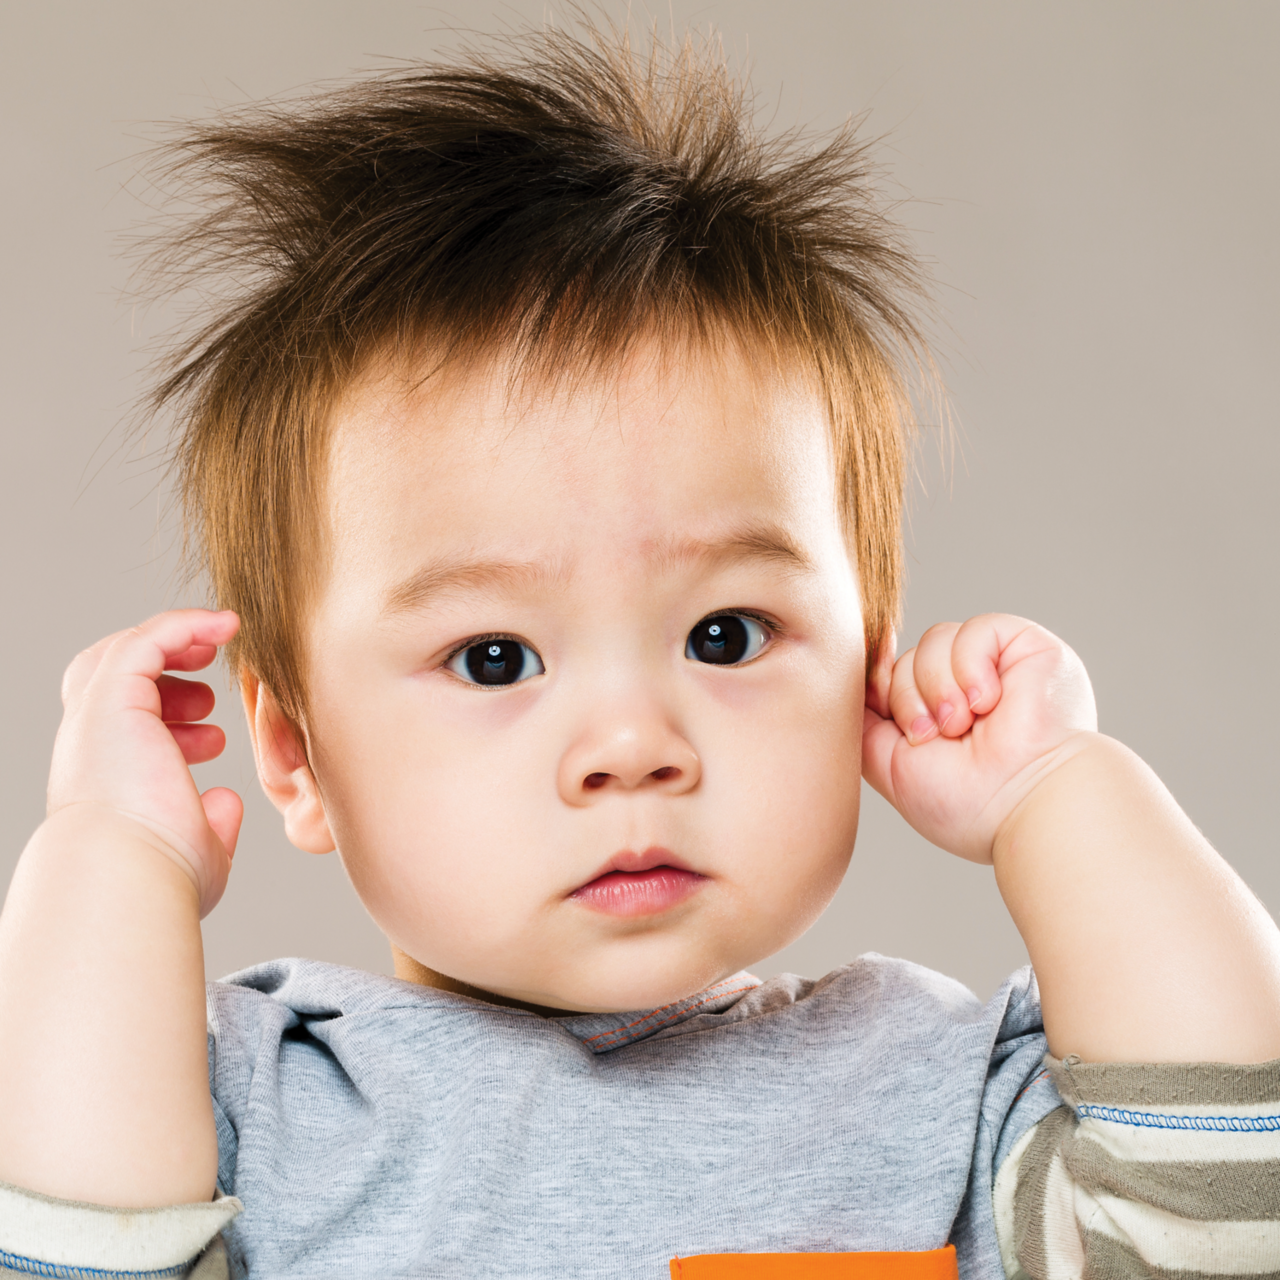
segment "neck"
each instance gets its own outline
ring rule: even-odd
[[[574,1016],[576,1011],[543,1006],[496,994],[473,986],[427,967],[393,944],[391,948],[394,962],[394,975],[399,979],[427,987],[459,994],[494,1005],[522,1009],[544,1016]]]

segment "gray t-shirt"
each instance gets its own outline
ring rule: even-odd
[[[954,1242],[964,1280],[1003,1278],[991,1203],[994,1172],[1021,1136],[1063,1101],[1041,1065],[1046,1049],[1034,976],[1021,969],[985,1006],[959,983],[905,961],[869,954],[815,982],[788,975],[763,983],[743,973],[683,1002],[656,1011],[549,1018],[370,974],[304,960],[281,960],[210,985],[210,1068],[219,1136],[220,1186],[246,1206],[225,1233],[233,1273],[284,1279],[363,1276],[666,1277],[671,1258],[717,1252],[929,1250]]]

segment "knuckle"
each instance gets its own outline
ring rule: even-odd
[[[958,624],[951,622],[940,622],[932,625],[925,631],[921,639],[922,646],[926,641],[939,641],[947,638],[958,629]]]
[[[69,706],[79,692],[87,682],[96,664],[97,658],[96,645],[81,651],[76,655],[64,670],[60,688],[61,697],[64,708]]]
[[[896,716],[917,710],[923,705],[921,696],[914,685],[895,687],[890,697],[890,706]]]

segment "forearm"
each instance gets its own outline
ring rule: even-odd
[[[1259,1062],[1280,1056],[1280,931],[1254,896],[1187,819],[1159,780],[1133,753],[1114,741],[1092,734],[1084,746],[1045,777],[1002,825],[994,845],[995,872],[1003,897],[1025,941],[1039,981],[1050,1049],[1059,1059],[1074,1054],[1088,1061],[1184,1061]]]
[[[60,1198],[125,1207],[152,1206],[211,1199],[216,1181],[217,1147],[208,1086],[203,964],[197,893],[191,877],[159,847],[158,838],[144,827],[97,807],[73,806],[57,813],[38,830],[21,858],[0,921],[0,1180]]]

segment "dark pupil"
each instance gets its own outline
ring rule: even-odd
[[[720,615],[705,620],[697,625],[691,633],[690,639],[693,651],[699,660],[710,663],[731,664],[740,661],[747,649],[749,637],[746,626],[740,618],[732,615]]]
[[[497,685],[513,683],[521,674],[524,664],[523,648],[518,642],[507,640],[484,641],[467,649],[465,661],[469,673],[478,684]]]

